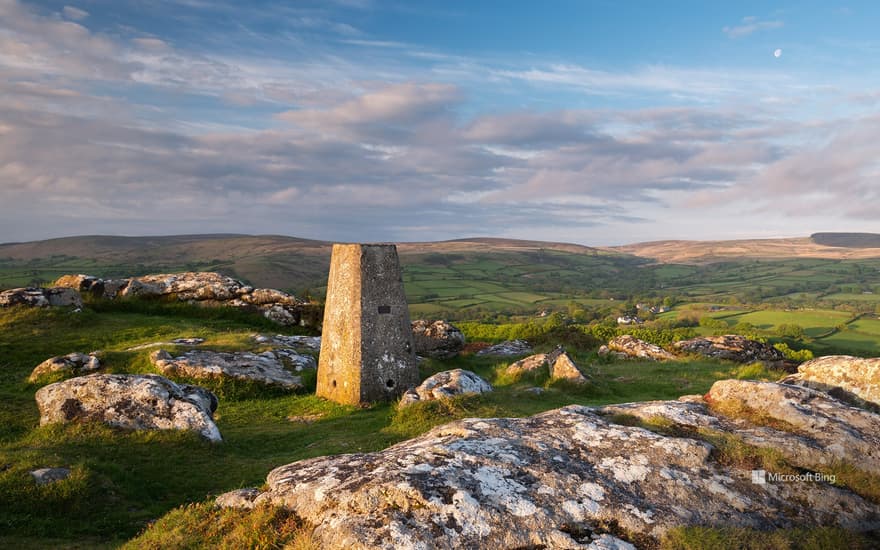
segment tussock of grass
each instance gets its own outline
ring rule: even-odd
[[[175,509],[154,523],[138,536],[122,546],[122,550],[151,550],[160,548],[168,550],[198,548],[224,548],[273,549],[282,548],[294,550],[317,550],[318,546],[311,536],[311,529],[289,512],[277,507],[259,506],[251,510],[219,509],[210,502],[188,505]]]
[[[745,380],[776,381],[788,374],[785,371],[769,368],[763,363],[756,362],[740,366],[733,370],[732,375],[735,379]]]
[[[868,550],[876,547],[880,540],[869,535],[856,533],[838,528],[827,527],[760,531],[752,529],[731,527],[716,528],[708,527],[678,527],[667,532],[660,544],[661,550],[826,550],[833,549]]]
[[[823,473],[829,474],[835,476],[837,485],[848,488],[862,497],[875,503],[880,505],[880,476],[863,471],[853,464],[846,462],[836,462],[828,466],[822,468]]]

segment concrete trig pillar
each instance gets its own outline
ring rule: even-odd
[[[419,385],[419,377],[413,346],[411,326],[396,246],[391,244],[333,244],[322,332],[322,342],[317,375],[317,395],[340,403],[357,405],[396,398],[409,388]]]

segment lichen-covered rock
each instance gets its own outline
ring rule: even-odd
[[[440,358],[450,358],[456,356],[463,348],[465,344],[465,338],[463,334],[458,328],[444,320],[431,321],[423,320],[416,320],[411,322],[412,328],[415,353],[419,355]]]
[[[798,372],[783,379],[782,382],[801,385],[828,392],[839,398],[844,398],[865,407],[867,401],[875,406],[880,406],[880,358],[861,358],[843,355],[819,357],[801,364],[798,368]]]
[[[220,495],[215,499],[215,504],[219,507],[224,508],[251,509],[256,505],[254,501],[261,493],[257,488],[244,488],[227,492]]]
[[[493,390],[488,382],[471,371],[460,369],[440,372],[428,378],[418,387],[410,389],[403,394],[399,403],[399,407],[405,407],[414,403],[448,398],[461,395],[485,393]]]
[[[588,382],[589,378],[574,361],[566,351],[561,347],[547,355],[546,359],[549,366],[551,380],[562,380],[577,384],[584,384]]]
[[[0,292],[0,307],[7,307],[19,305],[34,307],[82,307],[83,303],[79,291],[69,288],[50,287],[52,288],[19,288],[7,290]]]
[[[207,390],[196,386],[179,385],[159,375],[126,375],[92,374],[48,385],[35,392],[40,415],[40,425],[78,421],[99,421],[115,427],[137,430],[161,430],[174,429],[195,431],[211,441],[221,441],[221,435],[211,416],[217,405],[217,397]]]
[[[548,371],[547,354],[535,354],[519,360],[509,365],[506,369],[507,374],[515,377],[527,374],[538,374],[544,371]]]
[[[692,339],[676,342],[673,347],[683,352],[698,354],[712,358],[727,360],[743,363],[748,363],[759,361],[774,365],[782,365],[785,359],[781,352],[769,345],[737,335],[697,337]]]
[[[534,351],[526,340],[512,340],[511,341],[507,341],[485,348],[477,352],[476,355],[483,356],[489,355],[496,356],[514,356],[530,354]]]
[[[305,350],[318,352],[321,348],[321,336],[298,336],[276,335],[267,335],[255,334],[252,338],[257,344],[267,344],[284,348],[291,348],[297,350]]]
[[[314,458],[279,467],[268,474],[268,490],[256,498],[256,503],[269,503],[287,508],[315,526],[314,536],[320,547],[362,549],[469,548],[590,548],[611,524],[634,540],[656,543],[668,529],[682,525],[731,526],[765,529],[835,524],[854,531],[880,528],[880,507],[845,489],[826,483],[752,483],[751,470],[719,463],[710,443],[689,437],[669,437],[640,428],[619,425],[583,406],[570,406],[527,418],[468,419],[449,424],[379,452]]]
[[[44,377],[55,373],[72,374],[79,374],[97,371],[101,366],[97,351],[88,354],[76,352],[70,354],[50,358],[36,366],[29,377],[29,382],[35,382]]]
[[[849,462],[868,472],[880,475],[880,416],[865,410],[849,406],[821,392],[808,388],[777,383],[736,380],[726,380],[715,382],[705,398],[714,410],[734,418],[753,417],[784,431],[802,435],[802,438],[786,437],[786,442],[777,437],[773,446],[796,462],[798,454],[808,458],[808,462],[826,465],[835,460]],[[769,430],[763,430],[765,437],[770,438],[773,433]]]
[[[621,335],[610,340],[605,348],[609,352],[620,354],[624,357],[654,360],[656,361],[675,360],[677,356],[654,344],[649,343],[629,335]]]
[[[160,349],[150,354],[150,359],[153,365],[164,374],[169,375],[186,376],[197,379],[214,378],[227,378],[250,381],[293,390],[302,389],[302,379],[287,370],[279,356],[270,351],[259,354],[248,352],[219,352],[204,350],[195,350],[189,351],[178,357],[174,357],[166,351]],[[309,358],[309,362],[314,369],[314,358]],[[300,357],[294,352],[290,352],[291,356]]]
[[[309,308],[308,303],[282,291],[271,289],[256,289],[236,279],[213,272],[186,272],[169,274],[157,274],[121,279],[106,280],[86,275],[64,275],[54,283],[59,287],[66,287],[109,299],[121,297],[172,297],[178,300],[209,305],[220,305],[253,309],[260,312],[267,318],[280,324],[293,325],[312,322],[313,312],[304,315],[305,310]]]
[[[67,468],[41,468],[29,472],[37,485],[43,485],[67,479],[70,475],[71,471]]]

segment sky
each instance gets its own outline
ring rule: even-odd
[[[0,1],[0,243],[92,234],[149,235],[209,233],[277,234],[336,241],[425,241],[484,236],[610,245],[666,239],[726,239],[803,236],[819,231],[880,232],[880,2],[757,2],[550,0],[545,2],[357,0],[290,1],[122,0]]]

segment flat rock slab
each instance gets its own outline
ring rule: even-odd
[[[267,344],[284,348],[290,348],[298,350],[304,350],[319,352],[321,348],[321,336],[298,336],[276,335],[265,335],[257,334],[252,337],[255,342],[259,344]]]
[[[27,287],[7,290],[0,292],[0,307],[7,307],[19,305],[31,307],[63,307],[67,306],[76,307],[82,307],[83,305],[80,293],[76,289],[60,287],[42,288]]]
[[[414,403],[449,398],[461,395],[475,394],[491,392],[492,388],[488,382],[471,371],[460,369],[440,372],[426,379],[421,385],[405,392],[398,405],[401,409]]]
[[[519,360],[509,365],[506,369],[506,373],[511,376],[521,376],[527,374],[537,374],[541,372],[549,372],[549,367],[546,354],[535,354]]]
[[[212,378],[229,378],[255,382],[295,390],[302,388],[302,379],[288,371],[279,355],[271,351],[258,354],[247,352],[219,352],[204,350],[191,350],[176,358],[164,350],[157,350],[150,355],[151,363],[164,374],[186,376],[197,379]],[[301,358],[296,352],[290,351],[288,356]],[[302,359],[314,363],[314,358]]]
[[[93,352],[89,354],[75,352],[70,354],[50,358],[36,366],[29,377],[29,381],[33,383],[38,381],[42,378],[56,373],[71,374],[77,374],[90,373],[100,369],[101,365],[98,356],[98,352]]]
[[[526,418],[469,419],[448,424],[379,452],[312,458],[277,468],[267,475],[268,490],[254,500],[283,506],[317,527],[313,533],[320,547],[363,549],[479,548],[593,548],[605,525],[615,524],[636,541],[658,540],[671,528],[684,525],[729,526],[768,529],[819,525],[866,531],[880,527],[880,507],[845,489],[825,483],[752,483],[751,471],[717,462],[713,447],[707,442],[686,437],[669,437],[640,428],[618,425],[588,407],[570,406]]]
[[[184,337],[180,338],[176,338],[166,342],[155,342],[143,344],[127,348],[125,351],[137,351],[156,347],[169,346],[198,346],[205,342],[205,338],[195,337]]]
[[[207,390],[196,386],[179,385],[163,377],[155,375],[128,375],[92,374],[48,385],[35,392],[40,415],[40,425],[81,421],[99,421],[115,427],[136,430],[166,430],[171,429],[196,431],[210,441],[221,441],[221,435],[211,416],[217,405],[217,397]]]
[[[528,343],[524,340],[512,340],[500,343],[481,350],[475,354],[479,356],[514,356],[530,354],[534,351]]]
[[[821,357],[805,362],[798,367],[798,372],[783,379],[785,383],[796,384],[844,395],[849,397],[860,405],[865,406],[860,401],[868,402],[876,406],[880,406],[880,358],[861,358],[843,355]]]

